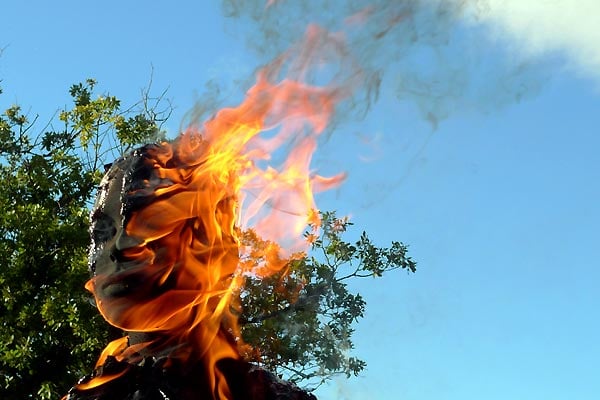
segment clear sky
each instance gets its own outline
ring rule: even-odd
[[[326,172],[348,171],[350,177],[341,188],[318,199],[320,208],[351,215],[358,235],[364,228],[380,246],[397,239],[410,245],[411,256],[419,262],[416,275],[395,272],[380,280],[368,279],[355,284],[369,303],[366,317],[357,327],[356,354],[369,364],[363,376],[349,380],[340,379],[316,392],[321,399],[405,399],[409,400],[500,399],[597,399],[600,392],[598,336],[600,224],[599,89],[600,79],[600,3],[593,0],[567,1],[484,0],[464,2],[465,8],[455,9],[456,1],[398,1],[373,1],[376,7],[411,3],[415,14],[406,13],[383,45],[358,40],[364,55],[373,52],[369,67],[382,69],[381,93],[366,118],[340,125],[317,155],[315,166]],[[69,101],[67,88],[89,76],[98,79],[100,87],[130,103],[136,101],[152,75],[156,93],[166,88],[176,110],[167,128],[174,136],[184,115],[209,88],[218,87],[226,104],[248,88],[247,77],[293,36],[295,28],[314,17],[324,24],[343,17],[342,1],[323,1],[305,11],[292,0],[276,1],[276,34],[262,35],[259,22],[244,18],[244,6],[238,18],[223,16],[231,7],[204,1],[161,2],[108,0],[101,2],[61,1],[8,2],[2,6],[0,76],[4,93],[0,98],[2,108],[16,102],[45,121]]]

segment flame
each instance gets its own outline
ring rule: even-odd
[[[133,197],[150,196],[152,202],[132,212],[126,224],[126,234],[141,243],[125,250],[124,257],[136,263],[123,277],[144,283],[136,293],[121,297],[104,297],[99,289],[109,284],[114,277],[96,274],[85,286],[95,295],[99,310],[109,323],[126,331],[155,333],[152,339],[135,347],[128,345],[126,338],[111,343],[101,355],[97,365],[102,365],[110,354],[125,362],[147,354],[165,353],[184,362],[203,362],[210,374],[207,378],[214,398],[224,399],[231,398],[226,378],[216,365],[219,360],[240,357],[241,337],[237,323],[238,306],[236,298],[246,273],[262,276],[282,270],[295,252],[306,250],[307,244],[303,237],[307,224],[318,227],[319,219],[313,193],[335,187],[344,179],[342,174],[327,179],[311,171],[311,162],[318,138],[328,125],[337,104],[348,93],[338,85],[316,86],[303,81],[315,61],[315,54],[323,51],[323,43],[339,47],[340,38],[313,27],[308,32],[299,57],[292,59],[288,53],[258,72],[256,82],[238,107],[222,109],[202,125],[191,126],[173,142],[147,147],[144,162],[153,172],[145,187],[126,194]],[[249,263],[240,262],[244,249],[240,247],[240,232],[251,228],[257,236],[273,243],[261,256],[265,262],[247,271]],[[116,377],[96,378],[79,389],[96,386]]]
[[[104,349],[96,363],[96,367],[103,365],[106,361],[106,360],[109,355],[113,355],[121,353],[127,348],[128,342],[128,337],[122,337],[109,343],[105,349]]]
[[[126,367],[124,370],[114,374],[104,375],[92,378],[92,379],[83,383],[77,384],[75,387],[76,389],[81,391],[93,389],[122,376],[128,371]]]

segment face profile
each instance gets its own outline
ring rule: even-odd
[[[90,230],[89,269],[93,276],[87,287],[94,293],[99,310],[111,324],[126,329],[125,319],[139,307],[144,305],[167,290],[167,285],[159,290],[152,282],[152,272],[163,261],[159,253],[149,257],[145,247],[146,243],[142,237],[128,233],[128,223],[133,213],[153,199],[153,190],[142,190],[155,180],[150,179],[153,173],[148,166],[148,155],[144,147],[116,161],[108,170],[101,181],[95,203],[90,216]]]
[[[85,287],[94,294],[99,311],[110,324],[126,331],[171,331],[189,323],[198,324],[210,315],[213,310],[221,310],[221,301],[231,293],[230,285],[239,260],[239,249],[234,226],[236,202],[225,184],[215,180],[212,175],[203,172],[203,162],[191,164],[186,160],[181,160],[167,143],[145,146],[117,160],[109,169],[100,183],[97,198],[91,213],[89,267],[93,276]]]
[[[119,278],[118,274],[123,275],[136,267],[136,260],[126,260],[123,252],[142,243],[143,241],[128,235],[124,228],[127,218],[124,214],[126,210],[124,206],[125,174],[132,166],[132,159],[121,159],[111,166],[101,181],[96,201],[91,214],[90,223],[90,235],[91,241],[89,257],[89,269],[96,276],[112,276]],[[106,285],[99,288],[102,297],[112,297],[124,295],[130,289],[126,279],[112,279]]]

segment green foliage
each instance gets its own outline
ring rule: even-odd
[[[31,122],[17,105],[9,107],[0,118],[0,399],[33,399],[59,398],[82,376],[90,372],[102,348],[120,332],[110,329],[92,305],[83,285],[88,278],[87,257],[89,207],[105,165],[131,147],[141,143],[159,140],[163,137],[161,125],[169,116],[170,106],[161,110],[164,93],[153,99],[144,91],[140,103],[123,111],[118,97],[93,94],[97,82],[91,80],[71,86],[73,107],[60,113],[57,121],[51,121],[41,133],[33,134],[37,117]],[[402,268],[414,272],[415,264],[406,254],[406,246],[395,241],[389,248],[377,248],[364,233],[354,244],[342,240],[342,235],[351,223],[330,213],[324,213],[319,237],[308,237],[313,243],[312,253],[289,262],[286,271],[261,281],[249,276],[241,294],[241,318],[243,338],[253,349],[246,357],[309,389],[336,374],[356,375],[365,368],[365,362],[351,355],[354,324],[364,315],[365,301],[361,296],[350,291],[346,282],[359,277],[379,277],[391,270]],[[243,239],[244,244],[259,250],[269,245],[251,232],[245,232]],[[260,257],[256,257],[248,262],[261,263]]]
[[[87,261],[89,205],[106,163],[111,161],[128,145],[154,139],[160,130],[158,122],[149,120],[150,111],[146,109],[120,111],[120,101],[112,96],[93,96],[94,80],[71,86],[74,107],[59,114],[60,129],[53,129],[51,121],[46,131],[34,135],[35,117],[32,123],[17,105],[10,106],[0,117],[0,399],[47,399],[60,397],[82,376],[90,371],[101,350],[109,341],[110,329],[91,304],[82,284],[89,278]],[[114,138],[118,134],[120,142]],[[122,123],[131,120],[135,123]]]
[[[388,248],[375,247],[365,232],[354,244],[344,241],[341,236],[351,224],[346,218],[339,218],[332,212],[322,213],[322,228],[318,237],[307,234],[307,238],[312,241],[312,252],[307,256],[294,259],[283,272],[265,279],[259,279],[249,276],[241,295],[242,303],[242,334],[245,341],[259,351],[249,352],[247,358],[264,366],[289,380],[303,385],[307,389],[313,389],[336,374],[357,375],[365,368],[365,362],[351,355],[354,324],[363,317],[366,304],[361,295],[352,293],[346,284],[350,279],[364,277],[380,277],[386,272],[396,269],[405,269],[411,272],[416,272],[416,263],[406,255],[408,247],[396,241]],[[269,245],[251,231],[244,233],[243,244],[259,251]],[[261,259],[254,258],[251,262],[260,263]]]

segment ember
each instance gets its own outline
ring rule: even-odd
[[[292,78],[278,79],[288,60],[286,55],[259,73],[257,82],[237,108],[223,109],[202,126],[192,127],[173,142],[147,145],[116,161],[103,178],[92,215],[90,265],[93,276],[86,286],[94,295],[99,310],[109,323],[130,334],[108,345],[98,361],[95,372],[84,379],[69,392],[66,399],[203,399],[309,399],[314,397],[243,361],[241,355],[242,344],[238,324],[239,309],[236,298],[245,275],[264,276],[282,270],[294,252],[303,250],[302,234],[309,222],[317,227],[313,190],[326,190],[340,183],[344,176],[325,179],[310,172],[310,164],[318,136],[324,129],[344,91],[335,86],[319,87],[303,83],[302,79],[315,54],[325,41],[340,40],[312,27],[308,33],[303,58],[284,68],[295,72]],[[259,256],[265,262],[249,271],[241,260],[246,249],[240,248],[239,235],[247,227],[274,244]],[[280,167],[269,165],[273,153],[289,151]],[[270,130],[278,131],[268,139],[260,134]]]

